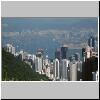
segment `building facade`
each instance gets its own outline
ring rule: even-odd
[[[56,59],[54,61],[54,75],[55,79],[59,79],[60,78],[59,73],[59,61],[60,60]]]

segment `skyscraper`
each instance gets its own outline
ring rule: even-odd
[[[57,48],[55,52],[55,60],[57,58],[60,62],[61,54],[60,48]]]
[[[85,54],[86,56],[85,52],[85,48],[86,47],[82,48],[82,61],[85,62]]]
[[[66,81],[68,81],[68,65],[69,61],[66,59],[62,59],[61,64],[61,80]]]
[[[77,62],[70,62],[69,65],[70,77],[70,81],[77,81]]]
[[[49,65],[46,69],[46,77],[47,75],[50,79],[50,67]]]
[[[96,48],[96,41],[95,37],[91,36],[88,40],[88,44],[92,49],[94,52]]]
[[[85,48],[86,47],[82,48],[82,57],[86,56],[85,55]]]
[[[36,57],[35,62],[35,68],[36,72],[37,72],[41,73],[42,71],[42,59],[40,57]]]
[[[77,61],[77,79],[79,82],[81,78],[82,80],[82,61],[78,60],[80,61]]]
[[[55,79],[59,79],[60,78],[59,75],[59,61],[60,60],[56,59],[54,61],[54,75]]]
[[[54,80],[54,63],[52,61],[50,64],[50,79]]]
[[[68,46],[67,45],[63,45],[61,48],[61,58],[63,59],[67,59]]]
[[[85,62],[85,60],[90,58],[92,55],[92,48],[91,50],[90,46],[87,45],[86,47],[82,48],[82,52],[83,62]]]
[[[92,49],[88,46],[87,45],[85,49],[86,55],[86,59],[90,58],[92,54]]]
[[[15,57],[15,47],[12,46],[12,52],[11,52]]]
[[[15,47],[14,47],[10,44],[6,44],[5,49],[6,47],[6,51],[14,55],[15,55]]]
[[[46,55],[45,62],[44,61],[45,65],[46,65],[50,64],[49,63],[48,55]]]
[[[36,72],[42,73],[43,63],[43,57],[41,52],[39,51],[37,51],[36,55],[35,64],[35,68]]]
[[[33,54],[32,57],[32,69],[35,70],[35,63],[36,55]]]

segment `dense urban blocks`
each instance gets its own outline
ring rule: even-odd
[[[95,38],[91,37],[90,37],[88,41],[88,44],[83,47],[85,48],[82,48],[82,58],[80,58],[80,54],[77,52],[69,57],[68,56],[68,46],[65,44],[55,50],[55,54],[54,52],[55,57],[54,59],[50,59],[47,54],[45,57],[44,55],[45,51],[41,48],[38,48],[36,52],[36,54],[29,54],[29,53],[22,50],[18,52],[17,53],[15,47],[10,44],[6,44],[4,48],[2,50],[2,80],[23,81],[97,81],[98,79],[98,54],[96,46]]]

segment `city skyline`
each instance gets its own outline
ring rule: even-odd
[[[68,53],[67,52],[66,48],[67,49],[68,49],[67,45],[63,45],[61,48],[60,52],[62,52],[61,55],[59,55],[55,53],[55,59],[52,61],[54,62],[50,61],[50,60],[46,54],[46,56],[44,59],[43,53],[44,53],[43,49],[38,49],[35,55],[34,54],[32,55],[27,52],[24,51],[16,52],[15,46],[14,48],[11,44],[7,44],[4,48],[5,50],[13,55],[18,59],[19,59],[29,65],[32,70],[34,71],[34,70],[41,75],[42,74],[47,74],[45,75],[51,79],[49,80],[56,81],[83,81],[81,80],[85,81],[87,80],[84,80],[84,76],[82,80],[81,77],[82,79],[82,74],[84,70],[84,68],[85,66],[86,68],[85,71],[87,68],[87,67],[91,67],[92,65],[91,61],[95,56],[95,60],[98,59],[98,55],[96,51],[95,53],[95,49],[91,48],[92,47],[87,46],[84,48],[82,48],[82,52],[83,56],[82,54],[83,59],[81,62],[79,53],[77,53],[71,56],[71,58],[68,58],[67,55],[63,55]],[[93,75],[89,78],[92,78],[93,76],[93,81],[98,81],[98,67],[96,67],[97,65],[93,67],[93,69],[94,71],[92,72],[87,71],[92,74]],[[89,64],[89,59],[90,61],[90,65],[86,66],[86,65],[84,66],[83,63],[85,64],[85,63]],[[52,67],[52,63],[55,64],[53,66],[53,70]],[[96,62],[93,62],[97,64],[97,60]],[[44,72],[47,71],[46,73]],[[35,67],[34,65],[35,63]],[[50,70],[52,69],[52,71]],[[87,77],[86,75],[85,77]],[[88,79],[87,81],[89,81]],[[50,74],[51,73],[53,74]],[[53,75],[55,76],[52,76]],[[92,82],[92,79],[91,80]],[[95,73],[94,70],[95,72],[96,71]]]
[[[2,45],[4,52],[12,54],[14,57],[14,59],[18,59],[20,63],[22,62],[26,64],[26,66],[30,66],[30,71],[32,71],[34,77],[34,72],[38,73],[41,77],[41,75],[45,75],[45,78],[48,77],[48,80],[55,81],[97,81],[98,73],[98,64],[97,66],[98,60],[98,18],[46,18],[42,17],[44,18],[2,18]],[[15,74],[14,79],[10,76],[8,72],[3,72],[5,73],[3,79],[4,80],[13,80],[17,80],[19,79],[16,75],[18,74]],[[9,57],[9,54],[5,55],[5,56]],[[33,80],[32,75],[30,79],[31,80]],[[40,78],[40,80],[44,80],[44,78]],[[2,65],[7,67],[9,65]],[[3,60],[5,61],[3,62],[7,61],[9,60]],[[23,80],[27,80],[25,79],[23,78]],[[13,65],[10,66],[14,67]]]

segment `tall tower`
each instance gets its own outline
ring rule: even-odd
[[[69,69],[70,73],[70,81],[77,81],[77,62],[71,62],[69,65],[70,71]]]
[[[41,74],[43,66],[43,61],[42,54],[39,50],[36,54],[35,65],[36,72],[39,72]]]
[[[77,61],[77,79],[79,82],[82,78],[82,61]]]
[[[83,62],[85,62],[85,48],[86,47],[82,48],[82,54]]]
[[[91,57],[92,53],[92,49],[88,46],[87,45],[85,49],[86,57],[87,59]]]
[[[56,59],[54,61],[54,77],[55,79],[59,79],[60,78],[59,73],[59,61],[60,60]]]
[[[46,69],[46,77],[47,75],[50,79],[50,67],[49,65]]]
[[[38,57],[36,57],[35,62],[35,68],[36,72],[37,72],[41,73],[42,71],[42,59]]]
[[[61,48],[61,58],[63,59],[67,59],[68,46],[67,45],[63,45]]]
[[[66,59],[62,59],[61,64],[61,68],[62,66],[61,71],[61,80],[66,81],[68,80],[68,72],[67,74],[68,70],[68,65],[69,61]]]
[[[88,59],[92,56],[92,51],[91,47],[87,45],[86,47],[82,48],[82,52],[83,62],[87,61],[85,60]]]
[[[57,58],[60,62],[61,57],[61,53],[60,48],[57,48],[55,52],[55,60]]]
[[[96,48],[96,41],[95,37],[91,36],[88,40],[88,44],[92,49],[94,52]]]

